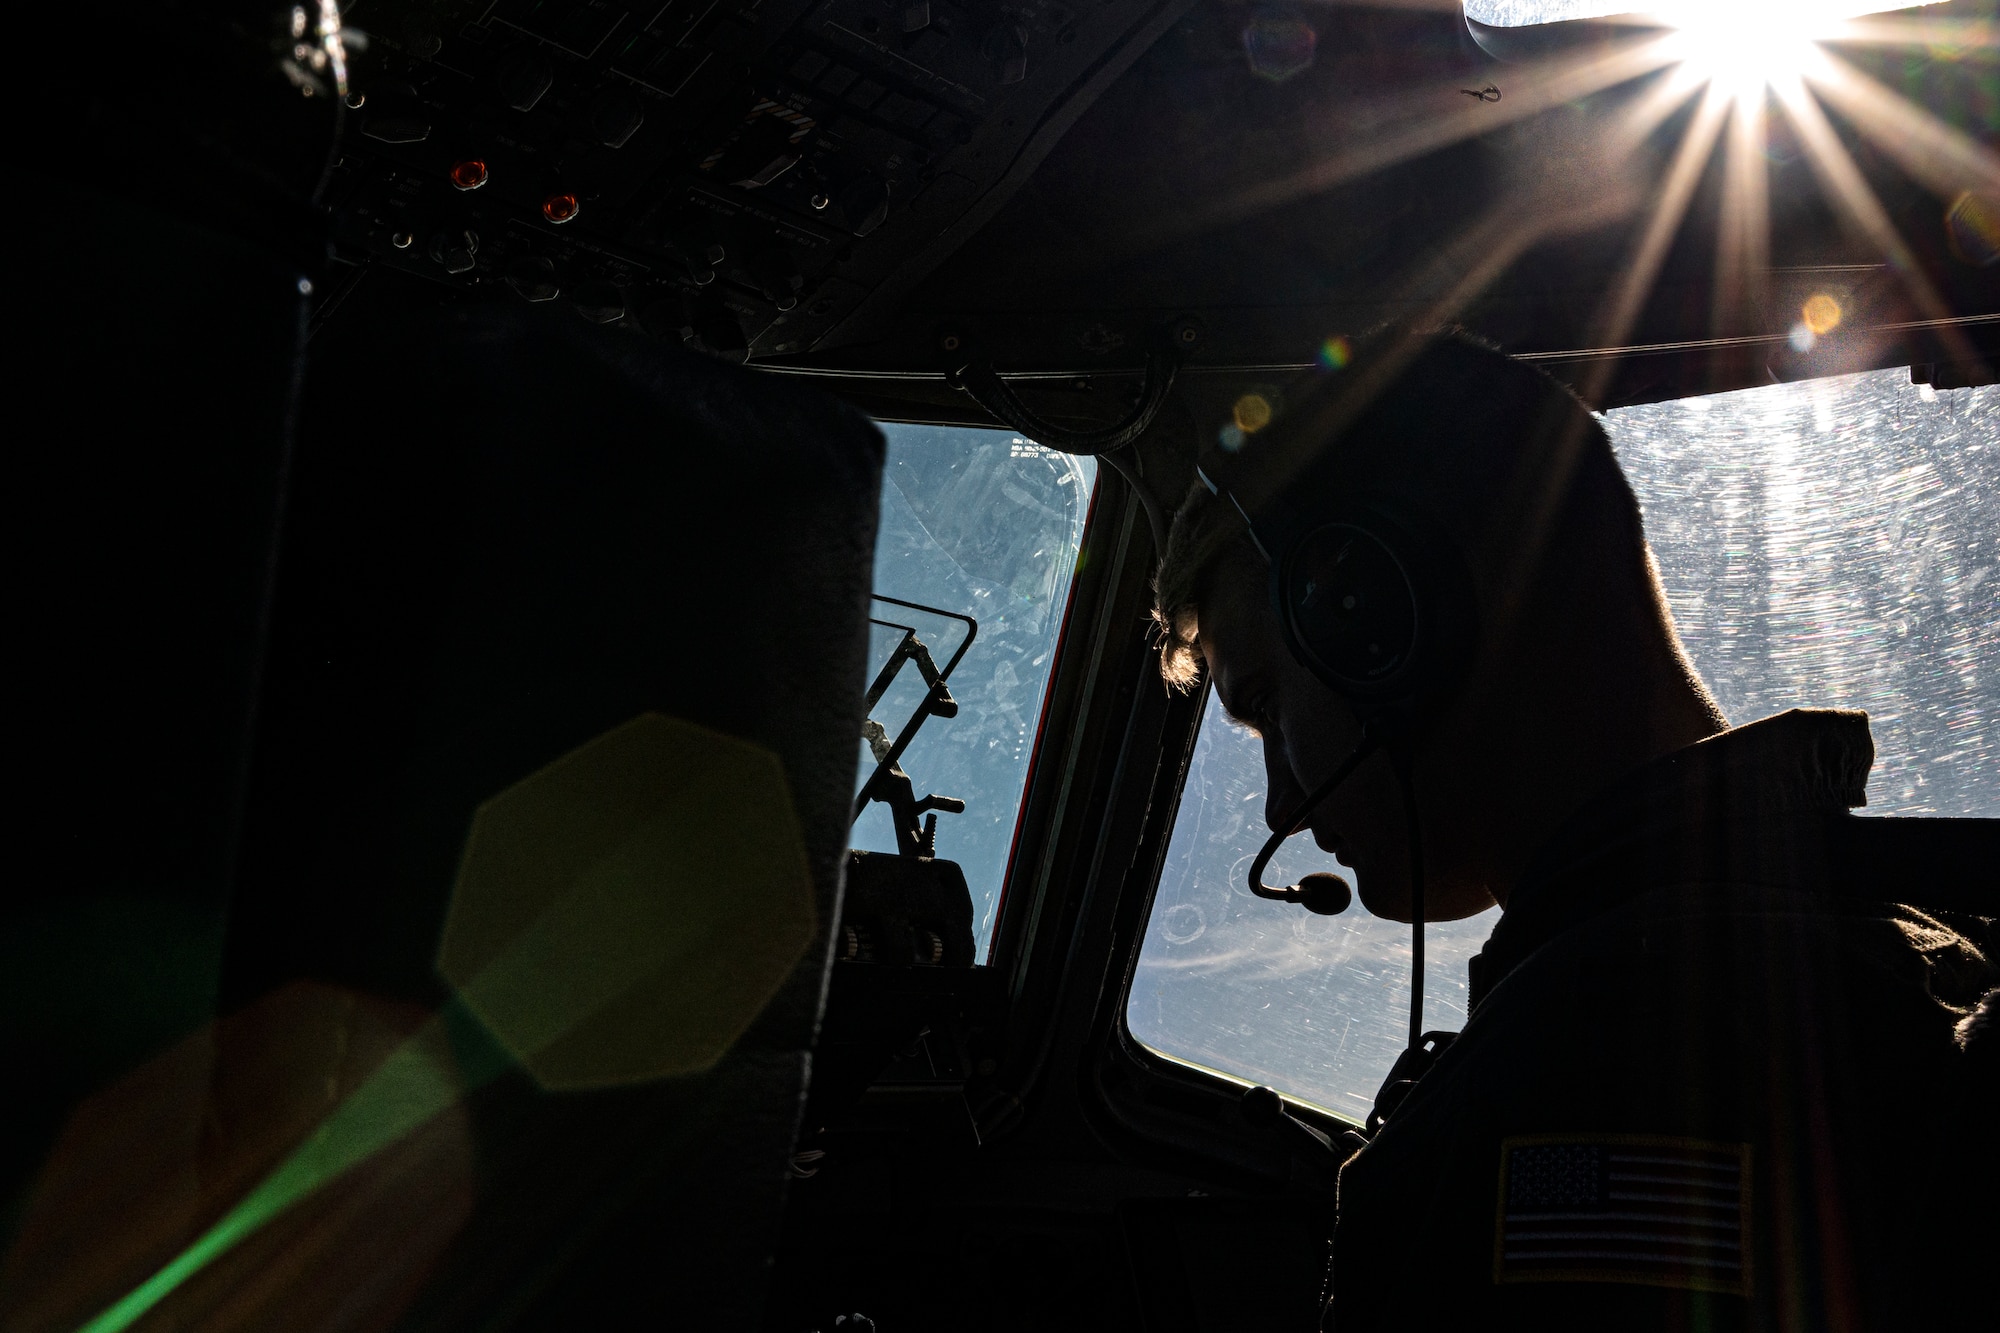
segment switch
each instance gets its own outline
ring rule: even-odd
[[[427,139],[431,129],[428,119],[419,115],[378,113],[369,115],[361,130],[364,136],[384,143],[395,144],[417,143]]]
[[[740,364],[747,359],[748,342],[737,316],[719,302],[710,300],[702,303],[695,313],[694,331],[696,347],[722,359]]]
[[[561,293],[553,264],[548,258],[524,255],[513,260],[506,270],[505,281],[516,293],[529,302],[542,302],[554,299]]]
[[[606,89],[592,102],[589,111],[589,122],[592,134],[604,146],[615,149],[622,148],[644,122],[644,112],[636,91],[620,83]]]
[[[715,279],[714,268],[726,259],[726,247],[711,229],[699,222],[673,235],[670,244],[686,266],[690,277],[697,285],[707,285]]]
[[[432,238],[429,249],[431,258],[443,266],[447,273],[457,275],[475,268],[479,242],[477,234],[469,229],[445,229]]]
[[[689,252],[712,267],[720,264],[726,259],[726,250],[720,239],[703,229],[694,229],[687,234],[686,247]]]
[[[691,305],[684,299],[674,294],[661,294],[648,299],[638,312],[638,320],[644,331],[653,336],[672,343],[685,343],[695,335],[695,318]]]
[[[758,115],[743,127],[721,151],[701,168],[715,178],[743,188],[753,189],[767,186],[794,167],[801,159],[801,146],[793,140],[801,136],[799,124],[780,115]]]
[[[1010,21],[1002,21],[987,30],[981,42],[981,51],[996,82],[1001,85],[1016,84],[1025,78],[1027,70],[1028,33],[1026,27]]]
[[[798,296],[804,285],[804,278],[791,254],[783,250],[771,250],[756,256],[750,266],[764,296],[781,311],[789,311],[798,304]]]
[[[580,315],[594,323],[605,324],[616,322],[626,314],[626,300],[623,292],[613,282],[591,279],[574,288],[569,300]]]
[[[580,202],[575,194],[567,192],[557,192],[546,197],[541,205],[541,211],[546,220],[555,225],[562,225],[574,219],[580,212]]]
[[[901,16],[902,30],[905,34],[917,33],[930,26],[932,19],[929,0],[903,0],[901,7]]]
[[[834,197],[846,219],[850,231],[857,237],[865,237],[885,221],[889,210],[890,190],[887,182],[876,176],[861,176],[842,185]]]
[[[770,184],[788,171],[801,160],[799,153],[786,151],[775,154],[755,170],[731,183],[746,189],[761,188]]]
[[[503,101],[512,108],[524,112],[532,110],[552,85],[554,72],[548,62],[535,51],[522,51],[502,60],[495,70],[495,85]]]

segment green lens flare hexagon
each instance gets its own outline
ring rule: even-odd
[[[548,1089],[603,1087],[701,1072],[715,1065],[774,996],[814,938],[816,911],[802,833],[778,756],[750,742],[657,714],[645,714],[609,731],[483,803],[472,818],[439,951],[438,970],[455,988],[455,1001],[402,1043],[289,1154],[219,1220],[140,1285],[83,1325],[84,1333],[122,1333],[210,1264],[289,1208],[400,1141],[516,1062]],[[463,1040],[469,1022],[492,1040]]]

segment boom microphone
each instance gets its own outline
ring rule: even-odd
[[[1311,816],[1377,747],[1373,727],[1364,727],[1360,740],[1327,780],[1309,794],[1290,822],[1273,832],[1253,862],[1249,872],[1249,887],[1254,895],[1269,900],[1295,903],[1316,914],[1330,916],[1343,912],[1352,902],[1352,889],[1344,879],[1327,871],[1304,875],[1298,883],[1279,888],[1265,885],[1261,877],[1281,843],[1302,830]]]

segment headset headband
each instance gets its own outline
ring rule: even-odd
[[[1374,364],[1348,384],[1310,396],[1298,410],[1238,450],[1212,449],[1197,464],[1198,477],[1217,499],[1228,503],[1271,568],[1271,601],[1289,651],[1319,678],[1369,716],[1399,715],[1407,721],[1419,702],[1431,702],[1454,687],[1472,643],[1473,601],[1456,545],[1409,507],[1377,492],[1367,479],[1368,448],[1328,448],[1361,422],[1385,385],[1383,367]],[[1408,359],[1398,357],[1389,370],[1403,369]]]

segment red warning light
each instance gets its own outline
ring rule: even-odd
[[[574,219],[580,211],[580,202],[574,193],[560,192],[549,196],[542,203],[541,210],[545,218],[551,223],[560,225]]]
[[[452,184],[461,191],[471,191],[481,188],[488,180],[488,169],[486,163],[475,158],[456,162],[449,174]]]

